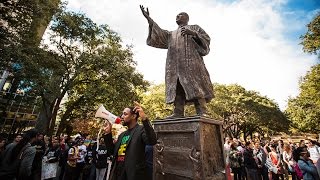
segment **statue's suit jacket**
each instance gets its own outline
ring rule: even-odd
[[[167,53],[165,74],[166,104],[174,103],[176,96],[178,83],[180,83],[185,93],[186,103],[194,103],[195,100],[204,99],[208,102],[214,97],[213,88],[212,83],[204,62],[203,57],[209,53],[210,39],[209,35],[198,25],[188,25],[179,27],[173,31],[162,30],[152,19],[149,23],[149,32],[147,40],[147,45],[158,48],[164,49],[168,49]],[[189,35],[182,35],[181,30],[184,27],[193,30],[196,34],[195,36]]]

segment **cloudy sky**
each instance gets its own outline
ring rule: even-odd
[[[316,13],[320,11],[320,0],[196,0],[78,0],[68,0],[68,10],[85,13],[98,24],[107,24],[114,30],[120,34],[125,44],[132,44],[138,71],[144,74],[144,78],[156,84],[164,82],[166,51],[150,47],[145,43],[148,31],[148,25],[139,8],[140,4],[148,7],[152,18],[164,29],[171,30],[176,29],[175,16],[180,12],[187,12],[191,18],[189,24],[199,24],[211,37],[210,54],[204,57],[206,66],[211,76],[212,82],[227,84],[236,83],[248,89],[257,91],[276,101],[281,109],[285,109],[288,97],[294,97],[299,93],[298,84],[300,77],[304,75],[317,60],[315,56],[303,53],[299,37],[306,32],[306,24],[312,20]]]

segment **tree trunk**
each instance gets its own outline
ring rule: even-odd
[[[252,142],[253,139],[253,132],[251,130],[249,134],[250,134],[250,138]]]
[[[60,108],[60,106],[63,96],[59,98],[58,98],[54,104],[53,109],[52,115],[49,125],[49,129],[48,131],[49,135],[52,135],[53,133],[56,121],[56,116],[57,118],[58,111]]]
[[[32,17],[31,25],[30,28],[30,32],[34,33],[35,36],[34,37],[35,42],[39,44],[45,31],[51,20],[53,15],[56,13],[59,7],[61,0],[49,0],[51,9],[48,11],[44,13],[43,12],[41,17],[35,16]],[[43,1],[39,1],[39,6],[47,6],[48,2]]]
[[[247,142],[247,133],[246,126],[244,126],[243,129],[243,137],[245,142]]]
[[[236,137],[234,138],[239,138],[239,125],[237,123],[235,130],[236,128],[234,136]]]
[[[77,107],[84,98],[84,96],[81,96],[80,98],[76,100],[73,104],[68,107],[67,108],[61,119],[56,135],[60,135],[64,130],[67,126],[68,122],[67,123],[67,119],[69,119],[71,114],[75,107]]]
[[[48,116],[51,111],[50,110],[50,106],[48,105],[44,106],[42,106],[36,125],[35,129],[36,128],[39,132],[47,132],[49,121],[50,120]]]
[[[56,136],[60,136],[65,129],[67,124],[67,121],[62,118],[61,117],[60,125],[59,123],[58,129],[56,135]]]

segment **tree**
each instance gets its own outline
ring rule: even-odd
[[[320,133],[319,125],[320,121],[320,93],[320,64],[318,64],[313,66],[309,72],[302,79],[299,83],[300,92],[298,96],[294,98],[290,98],[288,101],[288,105],[286,111],[289,117],[292,122],[292,127],[297,130],[304,132]],[[303,50],[308,53],[318,54],[320,59],[319,49],[320,51],[320,13],[318,13],[312,21],[307,25],[308,29],[307,33],[301,37],[302,40]]]
[[[305,35],[301,36],[302,41],[303,49],[305,52],[310,53],[319,54],[320,57],[319,51],[320,49],[320,11],[311,22],[307,25],[308,29],[307,33]]]
[[[52,17],[59,9],[60,4],[60,0],[50,0],[46,1],[36,0],[26,0],[20,1],[10,0],[6,0],[0,3],[1,8],[0,9],[1,17],[0,21],[1,25],[0,30],[0,70],[7,69],[11,72],[12,64],[19,64],[21,59],[19,57],[20,52],[20,48],[27,46],[38,46],[41,40],[43,34]]]
[[[319,95],[320,89],[320,66],[319,64],[312,67],[305,77],[301,80],[300,85],[300,93],[297,97],[289,99],[288,104],[286,111],[292,123],[293,128],[295,128],[303,132],[320,133],[320,126],[319,128],[320,121],[320,93]]]
[[[10,72],[10,78],[12,78],[10,90],[6,94],[1,97],[5,100],[0,104],[1,112],[0,121],[2,121],[6,115],[9,106],[13,104],[15,93],[20,90],[19,87],[22,87],[21,82],[25,78],[25,74],[21,70],[23,69],[22,65],[25,63],[24,58],[30,52],[25,49],[37,49],[40,43],[42,36],[52,17],[59,9],[62,4],[60,4],[60,0],[49,0],[45,1],[41,0],[5,0],[0,2],[0,15],[1,13],[0,22],[0,71]],[[13,133],[17,124],[25,124],[21,122],[15,121],[15,125],[11,128]],[[28,106],[32,108],[33,104],[29,102],[24,102]],[[35,100],[37,97],[33,97]]]
[[[214,117],[219,119],[223,119],[224,123],[224,131],[228,136],[233,137],[239,137],[242,133],[245,140],[248,135],[252,136],[253,132],[258,132],[262,133],[267,132],[271,133],[275,131],[285,131],[289,124],[289,122],[281,111],[276,103],[254,91],[247,91],[242,87],[238,85],[224,85],[214,84],[215,99],[207,105]]]
[[[92,135],[93,137],[97,137],[99,131],[103,124],[95,119],[89,119],[91,120],[86,119],[86,120],[77,119],[73,121],[72,121],[71,125],[73,128],[73,132],[75,132],[85,134]]]
[[[130,46],[122,47],[120,36],[106,25],[97,25],[90,19],[83,14],[63,11],[55,15],[50,30],[50,45],[44,45],[40,48],[26,49],[27,51],[21,71],[24,75],[23,84],[24,89],[30,89],[29,93],[40,96],[42,101],[42,108],[39,120],[37,126],[38,129],[45,129],[47,133],[51,134],[55,126],[58,114],[61,120],[58,133],[62,132],[72,120],[79,119],[90,119],[100,103],[103,103],[111,112],[120,113],[120,109],[136,100],[137,95],[136,90],[139,89],[143,91],[148,84],[143,78],[142,74],[137,73],[135,69],[136,64],[132,57],[133,55]]]

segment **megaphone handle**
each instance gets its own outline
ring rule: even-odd
[[[96,151],[98,151],[99,145],[100,133],[101,135],[102,128],[100,128],[100,129],[97,136],[97,141],[96,139],[97,143]]]
[[[109,180],[111,169],[112,161],[110,160],[107,161],[108,166],[106,178],[106,180]]]

